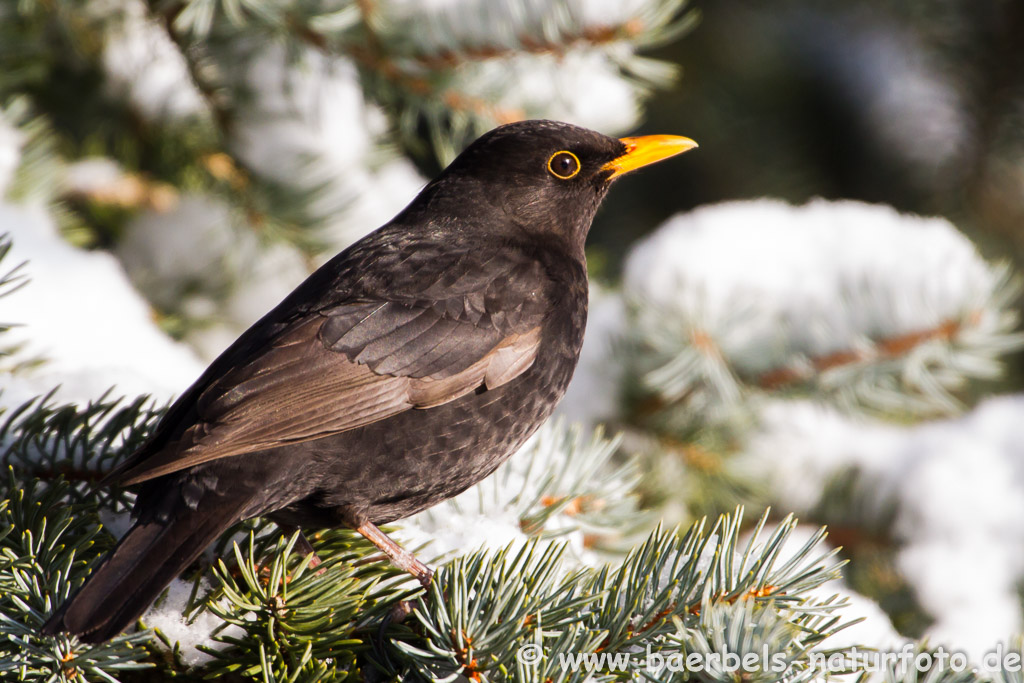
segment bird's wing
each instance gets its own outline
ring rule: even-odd
[[[116,474],[124,484],[133,484],[208,461],[318,438],[371,424],[410,409],[426,409],[452,401],[473,391],[492,389],[513,380],[529,368],[537,356],[545,307],[536,296],[502,296],[495,291],[510,286],[498,280],[482,291],[429,301],[376,301],[342,304],[302,317],[264,347],[210,381],[197,393],[189,392],[195,406],[187,425],[167,426],[179,435],[132,459]]]

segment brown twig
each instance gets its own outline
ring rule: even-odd
[[[385,56],[381,47],[381,41],[373,25],[373,16],[376,10],[373,0],[357,0],[365,37],[365,46],[353,45],[348,48],[347,53],[365,68],[371,69],[396,85],[420,96],[438,95],[448,108],[458,111],[467,111],[475,114],[489,117],[500,123],[512,122],[524,118],[524,113],[517,110],[503,110],[482,99],[449,90],[439,93],[429,79],[410,75],[406,73],[391,59]],[[309,28],[306,32],[318,37],[310,43],[322,49],[327,41]]]
[[[377,55],[369,48],[358,46],[350,46],[347,53],[361,65],[377,73],[401,88],[421,97],[435,96],[440,98],[442,102],[452,110],[471,113],[489,118],[500,123],[507,123],[520,120],[525,117],[525,112],[519,109],[509,109],[498,107],[484,99],[462,93],[450,88],[439,93],[436,87],[429,79],[410,75],[401,70],[393,60]]]
[[[767,584],[760,587],[751,588],[744,592],[730,597],[724,592],[712,599],[712,602],[723,602],[730,605],[734,604],[739,601],[745,601],[752,598],[754,599],[772,596],[778,590],[777,586]],[[700,615],[701,607],[701,600],[697,600],[686,608],[687,612],[696,616]],[[778,595],[784,595],[784,592],[779,592]]]
[[[964,328],[978,323],[981,312],[973,312],[961,319],[944,320],[932,328],[874,340],[872,350],[845,349],[809,359],[808,363],[801,367],[782,367],[771,369],[753,378],[751,384],[764,390],[771,391],[802,382],[831,369],[878,358],[892,359],[902,356],[926,342],[938,339],[950,340],[956,337]],[[677,404],[682,398],[669,400],[658,394],[650,394],[640,399],[633,408],[632,415],[639,420],[648,418]],[[718,345],[709,334],[701,330],[691,332],[691,344],[705,355],[723,359]]]
[[[515,47],[490,45],[470,46],[455,50],[446,50],[433,54],[413,55],[406,58],[423,68],[434,70],[446,70],[455,68],[467,61],[480,61],[504,58],[517,53],[563,55],[570,50],[581,45],[601,46],[616,41],[634,38],[642,33],[645,28],[643,22],[636,17],[622,24],[585,27],[576,35],[562,36],[558,42],[544,40],[521,34],[518,38],[519,45]]]
[[[180,51],[187,69],[190,79],[207,105],[221,133],[225,135],[230,129],[233,122],[233,112],[224,102],[216,87],[203,76],[199,67],[198,61],[192,51],[192,47],[184,37],[174,28],[174,24],[178,17],[185,8],[185,3],[174,3],[161,6],[160,3],[151,2],[150,6],[159,19],[167,35]]]
[[[372,18],[376,8],[372,0],[359,0],[358,4],[366,37],[366,45],[351,45],[346,52],[364,67],[374,71],[395,84],[419,96],[437,95],[447,107],[456,111],[468,112],[489,118],[499,123],[507,123],[524,119],[525,111],[498,107],[486,100],[450,89],[438,93],[430,79],[406,73],[392,58],[384,56],[380,39],[372,24]],[[582,43],[597,45],[634,37],[645,29],[640,19],[632,19],[620,25],[584,28],[579,35],[567,37],[559,42],[539,40],[529,36],[519,36],[519,47],[491,46],[468,47],[458,50],[447,50],[431,55],[414,55],[401,58],[423,69],[434,71],[450,71],[465,62],[501,58],[520,52],[535,54],[561,54]],[[304,26],[298,34],[310,44],[323,50],[329,44],[324,36]]]
[[[902,356],[924,343],[934,340],[951,340],[964,328],[965,324],[963,320],[947,320],[932,328],[876,340],[871,351],[851,349],[842,350],[809,359],[809,363],[813,373],[820,374],[835,368],[876,358],[894,358]],[[755,384],[763,389],[773,390],[808,379],[809,371],[790,367],[772,369],[755,378]],[[973,313],[965,318],[968,324],[977,323],[980,313]]]

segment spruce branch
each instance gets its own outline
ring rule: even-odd
[[[198,645],[198,649],[213,658],[201,668],[205,675],[237,675],[254,679],[270,676],[270,680],[344,680],[363,666],[361,658],[368,649],[367,641],[377,638],[380,625],[396,605],[422,591],[418,584],[411,588],[409,576],[389,563],[363,538],[349,529],[325,529],[310,536],[321,564],[313,565],[312,556],[296,551],[297,533],[284,534],[274,525],[253,520],[241,543],[237,527],[225,534],[215,546],[216,561],[209,574],[199,573],[183,617],[191,622],[207,611],[222,621],[211,634],[214,643]],[[174,643],[158,629],[154,633],[170,648]],[[212,581],[213,589],[203,588],[207,575]]]
[[[512,511],[524,533],[542,538],[553,538],[579,529],[585,532],[593,544],[616,543],[649,521],[648,516],[640,511],[636,491],[641,476],[638,459],[632,457],[618,464],[612,461],[620,447],[621,437],[605,438],[603,427],[590,431],[577,424],[569,424],[560,418],[543,426],[532,440],[492,476],[444,506],[458,510],[475,509],[482,514]],[[445,512],[427,510],[421,519],[433,520]]]
[[[588,16],[578,3],[560,0],[524,7],[510,3],[480,4],[469,3],[458,8],[459,19],[456,23],[447,8],[427,8],[411,15],[407,13],[396,17],[365,0],[358,3],[368,24],[374,27],[378,43],[386,43],[397,37],[407,38],[394,54],[407,67],[437,71],[448,70],[472,63],[524,54],[561,56],[575,48],[603,48],[613,43],[627,42],[642,48],[677,38],[693,27],[698,14],[684,11],[686,0],[651,0],[631,5],[626,12],[616,13],[614,9],[607,8],[610,17]],[[426,22],[427,30],[416,30],[421,25],[415,22]],[[442,24],[446,19],[450,22],[447,30]]]
[[[804,367],[782,367],[767,371],[756,377],[753,381],[759,386],[770,391],[807,381],[813,376],[823,374],[831,370],[849,366],[867,361],[873,358],[893,360],[908,355],[917,347],[932,340],[951,341],[965,326],[964,321],[956,320],[945,320],[937,326],[930,329],[907,333],[886,338],[871,340],[871,348],[859,348],[833,352],[825,355],[807,358]],[[975,312],[967,317],[977,323],[981,313]]]
[[[816,680],[818,675],[808,664],[809,655],[814,645],[822,639],[806,638],[803,626],[791,620],[782,611],[759,609],[754,601],[747,600],[731,604],[717,604],[701,614],[698,628],[684,629],[666,638],[667,651],[675,650],[684,656],[697,653],[700,661],[709,663],[703,673],[703,680],[731,683],[740,675],[744,681],[772,683],[784,676],[784,680],[798,682]],[[746,667],[739,673],[723,666],[729,656],[737,657],[736,661],[751,661],[755,665]],[[815,622],[814,627],[825,632],[831,622],[825,628]],[[765,658],[765,652],[772,653],[773,657]]]
[[[235,543],[233,569],[220,559],[213,572],[219,587],[206,599],[206,607],[226,622],[244,628],[242,636],[220,635],[218,641],[234,646],[228,652],[206,649],[216,660],[206,668],[212,674],[238,673],[251,678],[269,670],[275,678],[288,679],[307,669],[312,661],[333,661],[342,672],[354,668],[355,655],[353,650],[361,642],[351,637],[362,603],[374,592],[376,581],[360,579],[351,555],[331,555],[316,570],[310,567],[312,556],[303,557],[293,551],[298,535],[280,539],[269,555],[258,555],[254,536],[251,532],[245,550]]]
[[[396,111],[397,130],[408,147],[415,150],[424,124],[434,152],[443,163],[451,159],[467,138],[501,123],[531,117],[543,117],[551,103],[537,104],[516,89],[517,78],[497,80],[488,76],[493,62],[500,62],[505,72],[547,73],[553,79],[567,54],[595,53],[617,66],[624,78],[632,78],[642,87],[663,84],[674,77],[674,72],[663,64],[637,57],[634,50],[676,37],[691,27],[696,15],[682,13],[683,0],[652,0],[635,9],[636,14],[599,23],[580,15],[571,2],[558,0],[544,5],[523,8],[511,2],[461,6],[457,22],[443,10],[405,11],[394,16],[372,2],[359,2],[363,40],[348,46],[347,51],[363,69],[373,97],[390,111]]]
[[[1006,655],[1000,662],[1000,669],[992,674],[992,683],[1024,683],[1024,669],[1021,665],[1024,661],[1024,637],[1018,636],[1007,640],[1005,651]]]
[[[731,628],[735,634],[750,633],[750,628],[734,624],[758,622],[761,636],[755,649],[768,645],[768,652],[779,653],[787,662],[787,677],[805,667],[809,650],[843,627],[835,614],[844,604],[818,601],[807,594],[837,576],[841,563],[833,562],[834,551],[815,552],[825,533],[819,532],[786,562],[779,561],[779,550],[797,523],[788,516],[762,544],[759,537],[768,516],[762,517],[745,547],[741,551],[739,537],[742,521],[742,509],[724,517],[707,533],[702,522],[693,526],[685,536],[659,531],[630,555],[616,573],[599,572],[595,588],[606,588],[598,622],[611,625],[603,649],[609,651],[634,651],[638,648],[668,655],[683,651],[700,651],[716,639],[719,650],[725,648],[720,636]],[[755,644],[746,640],[729,643],[728,650],[738,654]],[[766,610],[770,616],[757,616]],[[779,617],[788,623],[781,627]]]
[[[405,57],[417,66],[432,71],[438,71],[457,68],[464,63],[507,58],[519,52],[536,55],[540,54],[560,56],[571,50],[584,46],[599,47],[621,40],[636,40],[646,32],[641,19],[631,19],[617,25],[573,26],[572,31],[554,38],[543,36],[539,39],[529,35],[518,36],[516,45],[468,45],[462,48],[445,49],[431,54],[415,54]]]
[[[0,272],[0,297],[8,296],[27,284],[29,279],[24,270],[25,262],[14,265],[7,270]],[[6,259],[13,244],[8,233],[0,234],[0,264]],[[9,328],[9,324],[4,326],[0,326],[0,333]]]
[[[901,216],[886,208],[853,203],[820,201],[800,208],[772,202],[736,202],[679,217],[635,251],[625,283],[631,324],[624,348],[641,386],[634,387],[636,409],[642,414],[658,416],[670,430],[684,434],[700,424],[725,424],[739,416],[756,413],[758,401],[767,392],[807,395],[853,410],[911,416],[955,413],[963,407],[958,395],[970,380],[995,378],[1001,371],[998,359],[1024,343],[1013,303],[1021,285],[1005,264],[986,264],[969,242],[944,220]],[[681,251],[679,245],[667,250],[659,243],[692,241],[694,249],[706,251],[704,263],[714,261],[748,232],[745,221],[757,212],[760,220],[790,220],[779,232],[772,263],[720,275],[703,265],[657,256]],[[893,243],[890,260],[922,250],[929,252],[919,265],[877,276],[878,267],[867,255],[877,253],[842,228],[847,221],[862,225],[874,241],[884,233]],[[820,280],[828,295],[800,290],[794,276],[777,277],[778,270],[799,272]],[[708,237],[704,222],[717,220],[731,237]],[[749,270],[764,267],[766,284],[759,284]],[[955,264],[955,276],[943,271],[947,264]]]
[[[85,406],[54,403],[52,392],[21,405],[0,416],[0,465],[10,467],[21,478],[38,478],[44,481],[54,480],[59,477],[68,482],[65,492],[72,501],[97,505],[115,512],[127,511],[133,498],[120,487],[114,486],[96,489],[95,485],[119,460],[139,447],[164,412],[146,395],[130,401],[122,398],[110,399],[109,393]]]
[[[220,0],[193,0],[189,2],[150,2],[151,13],[158,19],[166,34],[181,52],[191,82],[203,99],[222,137],[231,130],[234,117],[228,91],[216,83],[211,77],[214,67],[210,62],[208,51],[195,37],[202,37],[209,33]],[[240,4],[232,0],[223,4],[233,23],[242,23],[243,13],[240,9]]]
[[[103,552],[111,547],[112,540],[101,528],[92,506],[66,504],[72,487],[60,478],[45,482],[22,479],[8,466],[6,491],[0,505],[0,678],[11,676],[22,681],[116,680],[118,674],[152,666],[143,661],[149,654],[142,645],[149,637],[144,633],[119,636],[104,644],[86,645],[66,636],[51,638],[38,636],[38,630],[52,611],[80,586]]]
[[[909,653],[909,659],[889,662],[881,673],[867,671],[858,678],[858,682],[878,681],[882,683],[995,683],[1006,678],[1008,672],[1005,668],[987,675],[970,666],[963,668],[953,668],[950,663],[949,651],[945,651],[943,656],[938,656],[936,650],[926,642],[918,642]],[[1016,679],[1020,679],[1019,672]]]
[[[593,596],[579,595],[577,585],[580,573],[564,579],[561,566],[564,546],[552,544],[542,548],[533,541],[514,551],[511,546],[495,553],[480,551],[457,558],[438,570],[427,595],[418,599],[414,611],[425,639],[422,643],[411,643],[401,637],[394,641],[397,656],[403,658],[407,669],[431,681],[461,674],[476,679],[507,676],[514,668],[516,647],[525,632],[535,628],[542,618],[545,629],[555,629],[575,621],[580,610],[593,600]]]
[[[242,58],[248,43],[245,32],[218,9],[224,30],[203,41],[177,28],[174,19],[192,3],[151,2],[148,13],[136,18],[133,6],[96,8],[88,21],[77,20],[71,3],[58,2],[62,10],[42,21],[33,19],[29,5],[15,10],[33,39],[44,44],[50,31],[89,46],[79,54],[63,43],[48,47],[54,64],[71,64],[37,85],[38,95],[9,97],[0,89],[3,117],[16,126],[23,140],[21,162],[7,194],[14,200],[46,204],[58,220],[62,233],[76,245],[109,246],[121,240],[126,223],[141,211],[167,212],[182,195],[203,195],[220,198],[232,211],[232,221],[240,231],[253,231],[266,241],[287,241],[307,254],[318,253],[325,246],[316,231],[336,205],[310,210],[323,191],[323,182],[294,187],[258,173],[233,156],[229,143],[237,112],[247,101],[227,65]],[[178,53],[182,72],[181,89],[196,92],[197,109],[178,116],[142,111],[128,84],[119,84],[104,63],[104,46],[151,37],[154,31],[157,38],[167,38],[166,51]],[[65,124],[56,130],[49,124],[52,103],[65,96],[67,71],[86,70],[105,87],[83,93],[83,133]],[[76,187],[74,171],[83,158],[92,163],[108,162],[118,171],[108,184],[89,186],[97,177],[87,168],[80,169],[86,185]],[[15,57],[0,51],[0,62],[12,70]],[[264,8],[275,3],[227,3],[227,5]],[[162,66],[170,69],[169,57],[158,51]],[[219,3],[195,3],[209,8]]]
[[[186,2],[154,2],[149,5],[166,34],[179,50],[192,83],[205,102],[212,116],[214,133],[212,142],[197,155],[211,182],[204,183],[202,189],[225,198],[228,205],[236,209],[235,219],[241,229],[255,230],[267,242],[282,241],[294,245],[308,257],[322,251],[325,246],[317,232],[334,213],[346,207],[322,202],[330,183],[327,179],[305,182],[283,182],[249,165],[232,149],[239,111],[250,103],[253,95],[236,71],[252,59],[259,41],[239,40],[240,31],[251,32],[269,39],[293,42],[289,55],[296,57],[295,45],[307,42],[322,50],[329,49],[329,40],[314,27],[329,25],[340,31],[340,16],[355,16],[345,9],[319,14],[300,15],[297,4],[288,11],[274,4],[241,0],[190,0]],[[306,176],[314,161],[308,158],[303,165]],[[228,24],[214,31],[217,19]]]
[[[1002,371],[995,359],[1024,345],[1024,335],[1014,331],[1019,320],[1011,305],[1021,290],[1021,282],[1013,276],[1006,263],[994,267],[994,283],[990,299],[980,308],[966,311],[957,318],[943,320],[934,327],[895,335],[863,339],[857,347],[820,356],[799,358],[788,366],[771,370],[751,379],[752,383],[768,391],[799,386],[803,392],[833,397],[838,404],[848,408],[859,405],[882,411],[909,411],[914,414],[953,413],[963,408],[954,392],[971,379],[994,379]]]
[[[0,289],[0,299],[15,292],[26,284],[30,280],[24,270],[25,262],[11,266],[3,263],[10,251],[12,244],[9,234],[0,234]],[[14,372],[28,365],[36,364],[39,359],[18,359],[17,356],[21,345],[0,345],[0,372]],[[0,320],[0,336],[16,324]]]
[[[551,662],[565,663],[565,656],[607,653],[752,652],[777,652],[786,672],[769,671],[755,680],[808,679],[809,653],[846,625],[839,616],[845,602],[815,597],[814,591],[837,576],[841,563],[834,561],[835,551],[818,550],[824,531],[813,536],[786,560],[780,550],[797,523],[789,516],[766,539],[761,536],[767,517],[762,517],[747,543],[741,546],[742,510],[723,517],[711,528],[699,521],[684,534],[658,529],[618,565],[568,574],[561,568],[562,546],[532,543],[495,552],[482,551],[463,556],[440,568],[429,592],[416,601],[414,624],[392,628],[394,648],[385,658],[393,674],[412,673],[429,680],[452,680],[459,675],[476,680],[579,680],[563,667],[558,675]],[[527,663],[513,658],[525,645],[539,646],[543,656]],[[631,670],[601,671],[601,680],[631,680]]]
[[[365,666],[437,680],[464,673],[480,680],[547,680],[560,652],[620,652],[639,647],[667,653],[681,648],[741,648],[768,643],[786,656],[791,672],[798,672],[808,650],[837,629],[837,604],[810,599],[807,592],[837,575],[830,553],[816,552],[820,532],[784,563],[779,549],[796,521],[787,518],[766,540],[760,540],[761,521],[748,545],[740,546],[741,516],[722,517],[709,531],[702,521],[684,535],[659,530],[618,565],[572,572],[565,567],[565,545],[536,540],[503,550],[469,553],[439,568],[430,592],[422,594],[351,530],[328,530],[313,536],[314,547],[324,563],[315,569],[294,551],[296,539],[258,522],[213,570],[214,590],[200,593],[197,586],[182,619],[207,611],[223,622],[213,635],[220,646],[200,648],[213,658],[200,669],[206,675],[232,674],[266,680],[340,680]],[[47,613],[78,584],[111,540],[95,522],[99,498],[87,499],[51,471],[38,471],[39,451],[58,451],[64,460],[92,465],[140,438],[123,435],[130,425],[142,433],[153,417],[142,400],[128,404],[108,400],[75,412],[35,401],[8,420],[3,436],[24,476],[46,476],[0,506],[11,522],[0,530],[4,550],[0,574],[27,609],[4,606],[4,624],[19,662],[31,661],[32,671],[51,671],[56,666],[91,667],[99,677],[117,678],[117,672],[153,659],[139,647],[151,634],[145,631],[90,649],[68,639],[30,640]],[[529,667],[515,657],[520,646],[539,641],[547,659]],[[539,454],[565,443],[580,445],[581,431],[554,432]],[[584,464],[608,457],[609,442],[583,442]],[[413,616],[388,626],[397,604],[415,598]],[[572,489],[580,476],[568,469],[544,479]],[[723,624],[731,625],[729,633],[755,633],[746,640],[714,640]],[[26,566],[49,577],[50,586],[19,574]],[[563,671],[551,680],[584,680],[571,671]],[[596,680],[627,680],[617,673]],[[23,529],[36,529],[40,532],[16,536]],[[747,631],[736,623],[755,624]]]
[[[10,185],[6,191],[7,198],[16,202],[49,206],[61,215],[59,200],[60,184],[64,163],[58,152],[59,139],[47,118],[35,112],[28,97],[16,96],[5,102],[0,98],[0,116],[16,129],[21,139],[20,150],[20,159]]]

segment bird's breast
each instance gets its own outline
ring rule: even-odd
[[[532,366],[516,378],[492,390],[483,387],[454,401],[425,410],[409,410],[386,420],[320,441],[316,448],[324,465],[325,503],[353,510],[355,515],[380,524],[406,517],[460,493],[490,474],[508,458],[548,419],[564,394],[575,369],[583,339],[587,310],[586,281],[565,283],[562,289],[547,296],[550,308],[545,317],[538,351]]]

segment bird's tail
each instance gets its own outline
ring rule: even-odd
[[[43,634],[52,635],[64,632],[76,635],[85,642],[102,642],[117,635],[138,619],[166,586],[200,555],[213,540],[239,519],[240,508],[226,511],[224,506],[195,510],[182,506],[166,521],[148,521],[136,523],[81,588],[56,611],[42,628]]]

